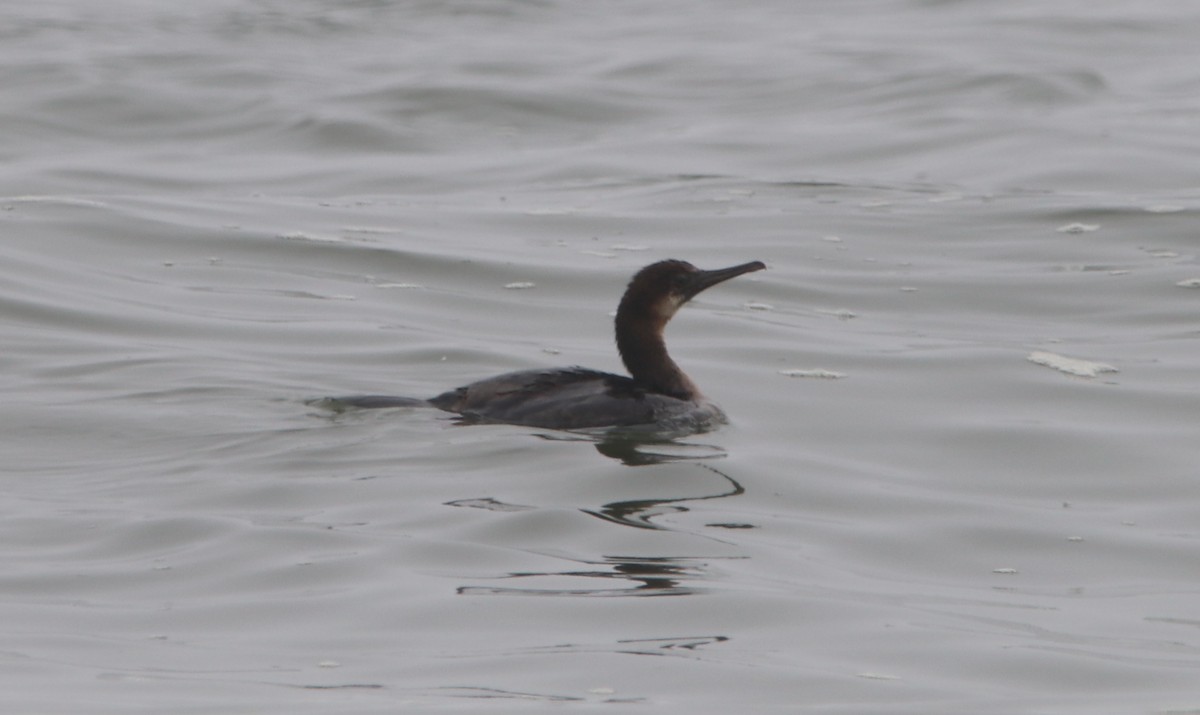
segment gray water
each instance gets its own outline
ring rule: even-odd
[[[609,712],[1034,713],[1192,713],[1200,711],[1200,327],[1200,4],[1178,1],[633,2],[84,2],[65,0],[0,7],[0,373],[6,406],[0,418],[0,703],[6,713],[243,713],[554,712],[602,706]],[[712,268],[758,259],[770,268],[709,290],[676,317],[667,336],[675,358],[732,418],[725,429],[663,445],[605,444],[577,435],[507,426],[461,427],[432,409],[329,413],[307,403],[325,395],[371,392],[424,396],[511,368],[575,364],[618,371],[610,317],[626,280],[639,266],[669,256]]]

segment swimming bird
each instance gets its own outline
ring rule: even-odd
[[[501,423],[565,430],[623,427],[645,427],[655,430],[700,432],[726,421],[723,411],[709,400],[668,354],[664,339],[664,328],[680,307],[704,290],[732,278],[767,267],[760,260],[716,270],[702,270],[685,261],[671,259],[649,264],[634,275],[620,302],[614,323],[618,352],[630,376],[625,376],[578,367],[521,370],[491,377],[445,392],[427,400],[388,396],[358,396],[334,398],[335,404],[364,408],[411,406],[430,406],[461,415],[466,422]]]

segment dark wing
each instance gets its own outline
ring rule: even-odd
[[[428,401],[434,406],[478,420],[557,429],[583,429],[601,427],[654,424],[666,401],[680,403],[675,398],[644,392],[631,378],[582,368],[518,371],[483,380],[442,394]]]

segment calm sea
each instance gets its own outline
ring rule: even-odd
[[[1200,3],[1178,0],[680,2],[213,0],[201,3],[54,0],[0,6],[0,601],[0,705],[5,713],[530,713],[605,706],[612,713],[1197,713],[1200,701]],[[710,268],[763,259],[770,269],[719,286],[679,313],[667,336],[675,358],[733,420],[723,430],[661,445],[604,444],[578,435],[506,426],[460,427],[432,409],[331,414],[307,403],[325,395],[369,392],[425,396],[509,369],[574,364],[617,371],[611,313],[631,273],[667,256]]]

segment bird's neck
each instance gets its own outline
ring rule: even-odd
[[[696,400],[700,395],[698,388],[668,355],[663,335],[664,322],[650,321],[636,321],[624,323],[617,321],[617,344],[623,362],[636,383],[648,390],[685,400]]]

